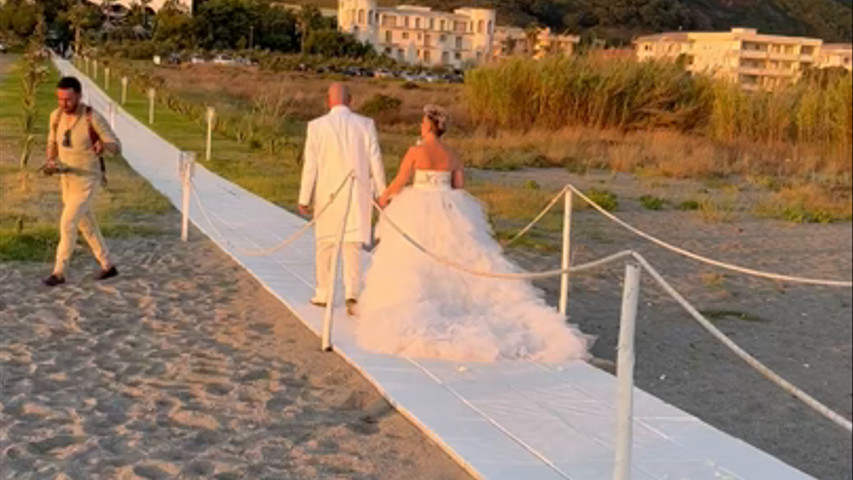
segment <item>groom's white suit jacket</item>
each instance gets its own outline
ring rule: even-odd
[[[370,242],[372,198],[381,194],[386,188],[385,174],[374,120],[355,114],[345,106],[336,106],[326,115],[311,121],[308,125],[299,202],[302,206],[314,204],[315,214],[323,209],[346,176],[353,170],[357,178],[354,186],[352,203],[344,241],[366,243]],[[347,203],[346,186],[316,223],[317,240],[333,242],[339,233]]]

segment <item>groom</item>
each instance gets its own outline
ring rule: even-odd
[[[313,213],[312,204],[319,213],[328,203],[332,202],[318,219],[315,226],[316,248],[316,290],[311,303],[322,308],[326,305],[330,288],[332,259],[338,235],[346,214],[348,185],[332,200],[334,193],[351,172],[355,175],[350,212],[346,219],[346,229],[342,250],[346,306],[349,314],[354,315],[359,293],[361,260],[360,255],[363,244],[370,242],[372,199],[386,189],[385,175],[374,121],[350,111],[351,95],[346,86],[335,82],[328,90],[329,113],[308,123],[299,204],[299,213],[307,217]]]

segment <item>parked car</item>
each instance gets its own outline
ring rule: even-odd
[[[176,53],[173,53],[169,55],[168,60],[168,64],[173,65],[178,65],[182,63],[182,59],[180,54]]]
[[[225,65],[232,65],[236,63],[234,59],[230,56],[226,54],[219,54],[214,57],[213,62],[214,64]]]
[[[394,78],[394,74],[387,70],[381,69],[374,71],[374,78],[384,79],[393,78]]]

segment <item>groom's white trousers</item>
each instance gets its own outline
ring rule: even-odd
[[[362,242],[347,242],[342,245],[341,255],[343,262],[343,277],[346,299],[357,299],[359,294]],[[326,302],[332,278],[331,277],[332,260],[336,246],[335,242],[320,241],[316,246],[316,281],[315,300]]]

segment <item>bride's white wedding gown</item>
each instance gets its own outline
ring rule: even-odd
[[[365,287],[360,299],[357,339],[362,347],[376,352],[413,357],[440,358],[461,361],[492,361],[502,359],[526,358],[543,361],[559,361],[586,357],[590,339],[565,322],[564,318],[544,302],[540,291],[526,281],[476,277],[436,262],[414,248],[388,224],[380,220],[376,234],[380,240],[365,278]],[[493,272],[517,272],[521,271],[504,257],[500,246],[494,238],[480,202],[465,191],[451,188],[451,172],[431,171],[416,171],[414,185],[397,196],[385,211],[391,220],[430,251],[474,269]]]

